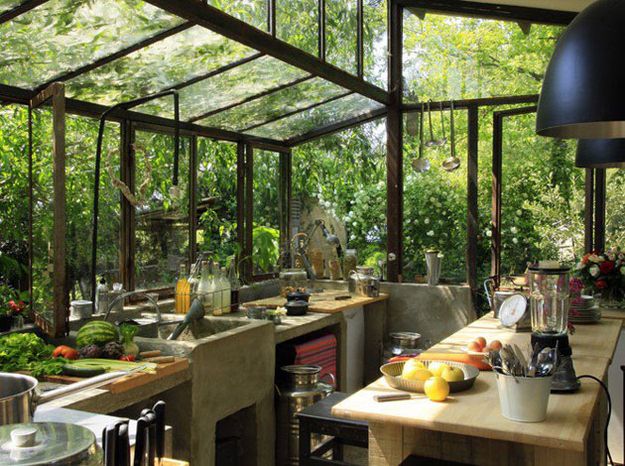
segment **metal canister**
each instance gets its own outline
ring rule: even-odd
[[[299,421],[297,417],[298,412],[324,398],[333,392],[333,386],[319,381],[320,366],[312,365],[290,365],[281,367],[282,372],[286,377],[285,382],[277,388],[279,398],[277,412],[277,465],[282,466],[299,466]],[[313,447],[321,439],[313,437]]]
[[[349,287],[350,292],[355,292],[358,296],[375,297],[379,296],[380,288],[380,279],[374,275],[374,271],[373,267],[357,266],[356,271],[351,273],[349,279],[350,280]]]

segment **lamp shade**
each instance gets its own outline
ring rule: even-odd
[[[576,166],[584,168],[625,168],[625,139],[584,139],[578,141],[576,156]]]
[[[547,68],[538,105],[536,130],[539,135],[563,138],[588,139],[625,138],[625,56],[623,46],[625,42],[625,0],[598,0],[577,15],[562,35]]]

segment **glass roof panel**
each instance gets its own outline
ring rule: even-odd
[[[276,19],[277,37],[299,48],[318,57],[318,0],[276,0]]]
[[[269,56],[264,56],[207,79],[180,89],[180,112],[182,120],[189,120],[210,111],[227,106],[269,89],[305,76],[308,74],[301,70]],[[147,103],[136,108],[136,110],[171,118],[173,114],[172,97],[164,97]]]
[[[326,0],[326,55],[327,61],[348,72],[355,74],[357,70],[357,4],[356,0]]]
[[[346,92],[346,89],[320,78],[313,78],[290,87],[219,113],[199,121],[196,123],[212,127],[218,127],[235,131],[239,131],[251,126],[273,119],[290,112],[305,108],[316,103]]]
[[[256,51],[199,26],[188,29],[77,77],[67,82],[68,96],[108,105],[154,93],[174,85],[202,75],[257,52]]]
[[[184,20],[139,0],[50,0],[42,5],[0,26],[0,41],[3,45],[4,55],[0,65],[0,83],[32,88],[68,71],[73,70],[177,25],[181,24]]]
[[[18,6],[22,3],[22,0],[0,0],[0,13],[4,13],[5,12],[13,9]]]
[[[363,35],[364,61],[364,79],[385,89],[387,88],[388,72],[388,51],[387,28],[387,0],[379,1],[365,1],[363,4],[363,22],[364,26]]]
[[[296,114],[253,129],[245,133],[260,137],[269,137],[282,140],[288,139],[339,122],[362,115],[368,112],[383,107],[380,103],[357,94],[351,94],[344,97]]]
[[[262,30],[268,30],[268,0],[208,0],[209,4],[245,22]]]

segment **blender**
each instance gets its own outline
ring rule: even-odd
[[[552,381],[551,392],[569,392],[577,390],[580,384],[576,376],[571,357],[572,353],[568,337],[569,283],[569,268],[560,266],[557,262],[548,261],[539,263],[528,268],[530,291],[530,306],[532,333],[531,342],[535,353],[545,348],[558,348],[558,364]]]

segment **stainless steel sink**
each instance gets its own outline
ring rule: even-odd
[[[237,329],[250,324],[250,321],[230,319],[209,316],[192,323],[182,332],[176,341],[193,341]],[[142,327],[143,334],[139,335],[148,338],[153,338],[166,339],[174,330],[179,324],[175,322],[167,323],[162,322],[157,326],[150,326]]]

